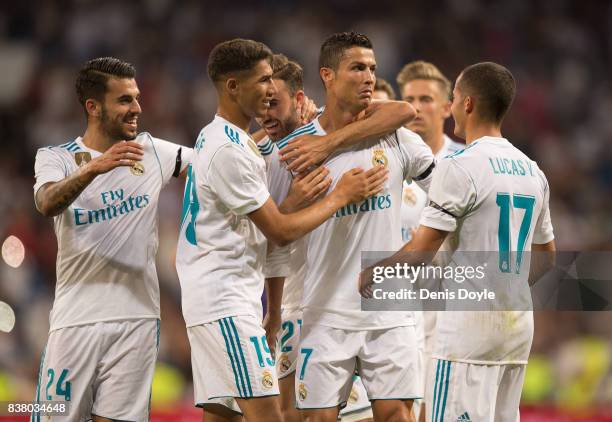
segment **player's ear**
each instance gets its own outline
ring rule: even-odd
[[[443,103],[442,108],[442,114],[444,119],[446,119],[450,117],[451,115],[451,107],[452,103],[451,101],[447,101]]]
[[[301,105],[304,103],[305,95],[303,90],[298,90],[295,94],[295,98],[297,105]]]
[[[89,116],[96,117],[100,117],[101,115],[101,104],[97,101],[94,99],[90,98],[85,101],[85,108],[88,115]]]
[[[464,107],[466,114],[469,114],[473,112],[475,106],[474,101],[474,99],[470,96],[466,96],[464,99],[463,104],[464,102]]]
[[[235,78],[228,78],[225,82],[225,86],[227,90],[230,94],[234,94],[237,92],[238,88],[238,80]]]
[[[320,69],[320,76],[325,86],[334,79],[334,72],[331,68],[323,67],[321,68]]]

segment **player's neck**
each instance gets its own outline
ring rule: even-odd
[[[325,109],[320,118],[318,119],[321,126],[328,134],[341,129],[357,119],[358,115],[354,115],[354,112],[345,107],[333,98],[328,97],[326,103]]]
[[[442,132],[438,132],[433,136],[427,137],[429,138],[425,140],[427,145],[431,148],[433,154],[436,155],[443,147],[445,142],[444,133]]]
[[[220,98],[216,114],[238,127],[247,133],[251,122],[251,117],[245,114],[239,106],[235,103],[223,98]]]
[[[82,138],[83,143],[87,148],[103,153],[107,150],[114,144],[119,141],[110,138],[100,129],[98,125],[93,125],[89,124]]]
[[[481,138],[486,136],[493,137],[502,137],[500,126],[496,124],[487,122],[476,122],[472,124],[467,123],[465,133],[466,146],[477,140]]]

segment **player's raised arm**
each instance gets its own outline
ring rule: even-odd
[[[365,111],[364,117],[334,132],[324,136],[305,135],[290,141],[286,147],[281,150],[281,160],[289,162],[288,169],[298,172],[303,171],[322,162],[333,152],[340,148],[357,144],[365,140],[378,138],[397,129],[412,120],[416,116],[416,111],[409,103],[401,101],[373,101]]]
[[[267,238],[279,245],[285,245],[303,236],[317,227],[330,217],[340,208],[351,203],[357,202],[378,193],[383,189],[387,176],[387,171],[382,167],[376,167],[365,172],[360,169],[354,169],[345,173],[333,191],[322,200],[307,208],[292,214],[282,214],[272,199],[268,199],[262,207],[248,215],[251,219]]]
[[[122,141],[113,145],[102,155],[93,159],[73,173],[61,180],[43,183],[37,190],[35,196],[36,207],[46,217],[56,216],[63,212],[98,175],[106,173],[119,166],[132,166],[134,162],[142,159],[143,147],[134,141]],[[56,163],[44,154],[42,149],[37,156],[35,167],[37,182],[45,180]]]

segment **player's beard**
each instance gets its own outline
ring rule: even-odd
[[[301,124],[300,116],[298,116],[297,109],[292,107],[290,115],[284,120],[283,124],[283,128],[287,133],[282,136],[286,136],[298,128]]]
[[[126,140],[132,140],[136,138],[137,132],[135,134],[131,134],[123,130],[122,126],[123,122],[127,115],[122,116],[118,116],[115,120],[111,119],[105,107],[102,105],[101,112],[101,127],[106,136],[113,141]]]

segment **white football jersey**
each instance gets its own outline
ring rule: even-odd
[[[301,302],[303,290],[303,284],[306,272],[306,248],[309,234],[284,247],[280,247],[270,244],[267,258],[264,270],[265,278],[276,277],[285,277],[282,300],[282,310],[289,313],[298,309]],[[290,189],[293,175],[280,160],[279,149],[275,142],[265,137],[258,146],[261,153],[266,163],[266,172],[269,191],[272,198],[279,206],[285,199]]]
[[[402,239],[405,244],[412,239],[412,231],[418,228],[422,212],[427,204],[427,193],[414,182],[412,184],[404,183],[402,202]],[[417,331],[417,335],[420,344],[423,344],[426,352],[431,353],[432,347],[432,343],[435,327],[435,312],[426,312],[416,311],[415,316]],[[453,141],[450,137],[443,135],[444,139],[444,143],[442,147],[434,156],[438,162],[448,155],[455,153],[465,148],[465,144],[460,143]]]
[[[349,330],[363,330],[387,328],[414,324],[412,312],[361,312],[361,299],[357,287],[358,276],[361,270],[361,251],[390,251],[399,249],[402,245],[401,236],[401,203],[403,182],[415,180],[427,191],[435,163],[430,148],[414,133],[404,128],[395,131],[376,140],[363,142],[356,146],[332,154],[323,164],[329,169],[333,189],[344,173],[358,166],[367,171],[375,165],[384,165],[390,170],[389,177],[384,191],[359,203],[350,204],[342,208],[310,234],[307,251],[307,269],[302,303],[305,323],[314,323]],[[295,132],[325,135],[318,118]],[[280,141],[278,147],[283,148],[287,141]]]
[[[262,268],[266,255],[266,238],[249,218],[248,214],[260,208],[270,197],[267,187],[265,163],[255,143],[245,131],[217,115],[200,133],[194,148],[194,157],[186,183],[178,245],[176,265],[181,286],[183,314],[188,327],[210,322],[229,316],[249,315],[262,318],[261,296],[264,283]]]
[[[404,183],[402,206],[402,239],[405,243],[410,241],[412,237],[412,231],[418,228],[421,215],[423,210],[427,204],[427,193],[415,183]],[[449,137],[444,134],[444,145],[435,155],[436,160],[439,161],[448,155],[455,153],[465,148],[465,145],[454,141]]]
[[[430,205],[423,212],[421,225],[450,232],[442,248],[454,252],[452,261],[457,264],[479,265],[483,263],[469,261],[471,256],[457,252],[474,251],[491,251],[497,262],[487,268],[485,279],[475,289],[499,280],[508,282],[507,286],[515,286],[521,294],[512,300],[531,304],[527,281],[529,270],[528,256],[521,262],[522,256],[530,251],[532,243],[543,244],[554,239],[548,204],[550,191],[545,176],[536,164],[504,138],[484,137],[473,142],[462,151],[448,157],[438,163],[429,192]],[[533,317],[531,311],[506,310],[491,312],[466,310],[458,312],[448,311],[438,312],[437,317],[433,356],[439,359],[485,364],[497,364],[501,363],[526,364],[533,336]],[[456,282],[452,280],[443,280],[443,287]],[[465,285],[469,289],[469,283],[476,282],[468,280]],[[504,306],[495,301],[494,306]]]
[[[193,150],[154,137],[147,133],[140,133],[134,141],[144,146],[144,158],[133,167],[119,167],[96,177],[66,210],[54,218],[54,228],[58,243],[56,271],[57,279],[54,302],[50,317],[50,330],[104,321],[160,317],[159,290],[155,261],[158,244],[157,215],[158,198],[162,187],[190,163]],[[85,146],[80,137],[63,145],[38,149],[36,157],[34,194],[46,183],[60,181],[76,171],[81,165],[102,154]]]

